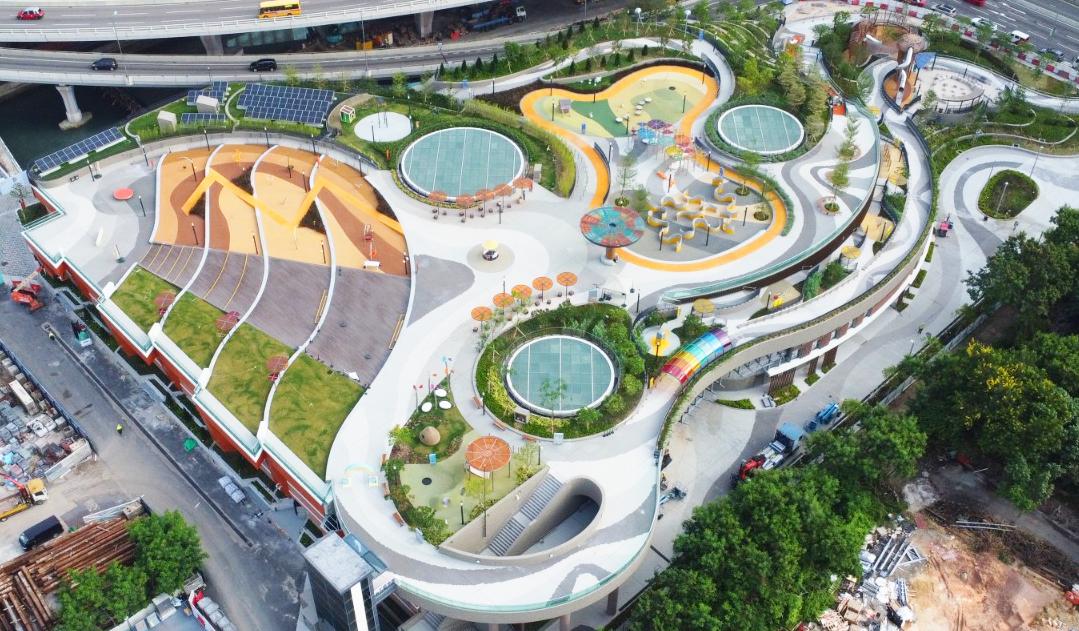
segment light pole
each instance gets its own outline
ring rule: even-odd
[[[209,153],[210,149],[210,148],[208,140],[208,131],[205,129],[203,129],[204,139],[206,148]]]
[[[187,161],[192,172],[193,178],[197,183],[199,180],[196,168],[193,161],[188,157],[184,156],[181,158]]]
[[[1031,168],[1029,175],[1032,177],[1034,171],[1041,153],[1043,140],[1040,137],[1038,140],[1039,145],[1038,146],[1038,150],[1036,154],[1035,160]]]
[[[265,141],[267,148],[270,144],[268,132],[268,128],[264,126]]]
[[[367,42],[365,32],[365,22],[364,17],[362,11],[360,15],[361,21],[361,31],[362,45],[364,53],[365,74],[369,76],[370,74],[368,62],[367,47]]]
[[[640,7],[633,9],[636,16],[636,24],[635,37],[639,37],[639,29],[641,21],[642,11]]]
[[[122,47],[118,35],[118,31],[116,22],[118,11],[113,10],[113,15],[112,24],[114,31],[114,36],[116,40],[118,48],[119,53],[122,59],[123,54]],[[121,72],[124,72],[121,66]]]
[[[145,207],[143,201],[142,196],[138,194],[138,199],[143,217],[147,216],[146,215]]]
[[[1000,197],[998,198],[998,202],[996,206],[995,213],[999,215],[1001,205],[1006,193],[1007,188],[1010,183],[1011,182],[1005,181]]]

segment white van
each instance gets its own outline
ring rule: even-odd
[[[1013,30],[1010,34],[1012,44],[1016,44],[1025,43],[1029,41],[1030,35],[1024,32],[1017,30]]]

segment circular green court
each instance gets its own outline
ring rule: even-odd
[[[460,195],[472,195],[482,189],[493,189],[501,185],[510,183],[524,171],[525,159],[521,149],[507,137],[491,130],[469,127],[454,127],[433,132],[418,139],[405,150],[400,163],[401,175],[410,188],[423,195],[436,191],[444,193],[451,201]]]
[[[616,369],[607,354],[596,345],[582,338],[564,335],[549,335],[526,342],[513,353],[508,364],[507,384],[509,393],[522,406],[540,414],[557,417],[569,416],[584,408],[597,406],[614,389]]]
[[[804,130],[800,122],[791,114],[775,107],[754,104],[735,107],[723,113],[718,120],[718,130],[723,139],[729,144],[738,149],[766,155],[783,153],[797,148],[804,140]]]

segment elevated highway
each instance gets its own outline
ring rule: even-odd
[[[150,39],[214,35],[307,27],[424,13],[474,4],[480,0],[302,0],[303,12],[301,16],[263,20],[257,17],[258,0],[175,0],[159,2],[152,0],[67,0],[63,2],[28,3],[45,9],[45,18],[39,21],[19,22],[14,19],[15,13],[29,4],[20,0],[0,0],[0,42],[63,42]]]
[[[284,68],[294,69],[300,78],[314,78],[318,75],[330,79],[390,76],[398,72],[417,72],[437,69],[442,62],[449,68],[467,59],[470,64],[478,57],[488,58],[495,53],[501,53],[506,41],[527,42],[544,37],[542,32],[506,38],[479,40],[443,46],[426,46],[365,51],[273,55],[278,63],[278,71],[257,73],[248,70],[250,62],[266,56],[140,55],[114,55],[120,64],[116,71],[93,71],[89,65],[104,55],[100,53],[63,52],[0,48],[0,81],[57,85],[81,85],[137,87],[178,87],[203,85],[213,81],[259,82],[284,79]]]

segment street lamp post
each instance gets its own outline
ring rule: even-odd
[[[1011,182],[1005,181],[1000,197],[998,198],[998,202],[996,206],[995,212],[999,215],[1001,205],[1006,193],[1007,188],[1010,183]]]
[[[1039,138],[1038,141],[1039,144],[1035,159],[1029,174],[1032,178],[1033,172],[1035,169],[1042,150],[1043,139]]]
[[[142,196],[138,194],[138,199],[143,217],[147,216],[146,215],[145,207],[143,201]]]
[[[270,143],[268,132],[268,128],[264,126],[264,130],[265,140],[266,146],[269,147]]]
[[[113,15],[112,24],[114,32],[114,36],[116,40],[119,53],[122,59],[123,54],[122,47],[118,34],[117,24],[116,23],[118,12],[114,10]],[[120,67],[122,73],[124,72],[122,67]]]
[[[205,144],[207,151],[210,151],[210,148],[208,140],[208,131],[205,129],[203,129],[204,138]]]
[[[640,27],[642,11],[640,7],[633,9],[636,16],[636,24],[635,37],[639,37],[639,27]]]

